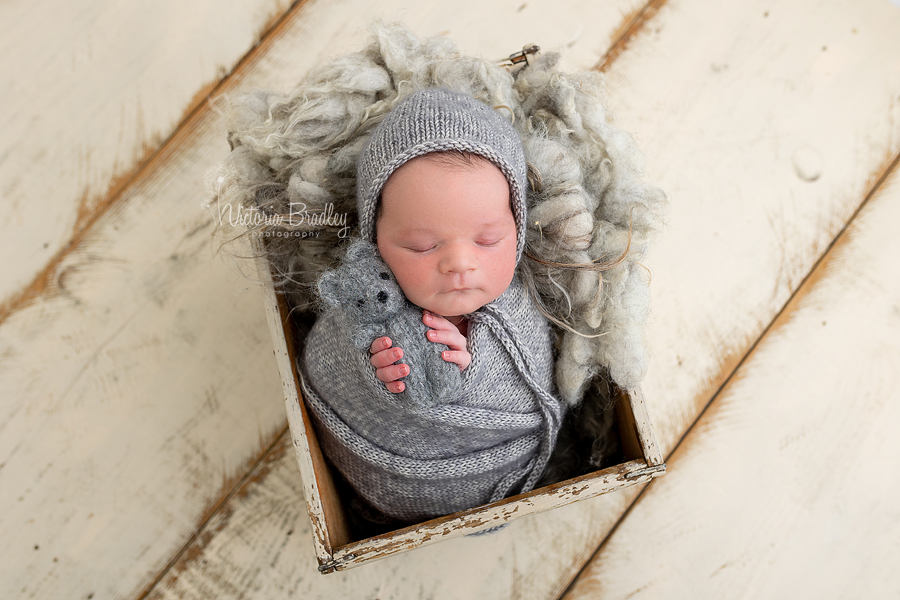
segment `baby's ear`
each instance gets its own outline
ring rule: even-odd
[[[324,272],[320,277],[317,283],[318,294],[321,300],[328,306],[332,308],[340,306],[341,302],[342,280],[338,273],[332,270]]]

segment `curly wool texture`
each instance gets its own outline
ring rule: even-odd
[[[350,341],[359,349],[367,349],[373,340],[383,336],[390,337],[394,346],[405,350],[403,359],[396,363],[410,365],[410,374],[403,379],[405,386],[404,391],[396,395],[397,400],[414,410],[430,408],[458,395],[462,387],[462,376],[457,365],[443,360],[440,353],[448,347],[428,341],[424,335],[428,329],[422,321],[422,311],[408,302],[390,270],[380,257],[374,244],[363,240],[356,240],[349,245],[343,264],[339,268],[324,272],[317,283],[321,301],[331,309],[340,311],[346,324],[354,333]]]
[[[229,180],[219,200],[255,208],[273,219],[264,226],[292,232],[293,237],[269,237],[267,249],[283,290],[299,310],[315,307],[314,284],[320,273],[335,264],[342,253],[347,230],[356,228],[355,164],[372,130],[397,103],[414,91],[439,86],[470,95],[513,116],[531,168],[526,253],[545,262],[576,264],[609,262],[608,271],[562,268],[527,259],[520,264],[520,277],[526,282],[541,308],[561,331],[555,377],[560,395],[571,404],[578,403],[591,379],[605,369],[620,388],[637,387],[646,370],[648,356],[642,328],[649,311],[649,275],[638,263],[663,224],[667,198],[660,190],[641,181],[643,159],[630,135],[611,125],[603,101],[603,75],[593,72],[566,74],[557,71],[558,55],[548,54],[513,72],[481,58],[460,55],[451,41],[442,37],[420,40],[400,25],[374,25],[372,39],[363,51],[338,57],[312,72],[288,95],[259,91],[232,99],[228,118],[229,139],[234,149],[220,172]],[[348,216],[344,228],[326,225],[312,217],[330,212]],[[292,223],[275,218],[293,213]]]

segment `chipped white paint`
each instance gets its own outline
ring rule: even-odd
[[[241,502],[213,517],[207,529],[218,534],[201,538],[152,593],[150,600],[250,597],[261,598],[297,597],[309,599],[375,597],[386,600],[425,597],[437,594],[462,599],[488,597],[479,595],[485,584],[478,576],[478,565],[494,566],[496,591],[514,592],[523,585],[522,576],[512,581],[505,562],[526,548],[510,542],[509,531],[519,529],[519,537],[530,531],[527,518],[516,521],[505,530],[484,537],[457,537],[432,546],[420,546],[415,552],[390,556],[380,548],[384,560],[346,571],[338,571],[323,578],[317,571],[317,562],[310,539],[310,525],[303,503],[296,500],[303,494],[300,478],[286,438],[280,449],[250,478],[254,481],[239,491]],[[532,507],[525,501],[508,501],[507,511],[518,505],[521,510],[538,509],[549,496],[543,494]],[[436,537],[451,529],[456,519],[448,519],[427,529]],[[429,580],[435,571],[446,573],[443,585],[437,587]],[[558,491],[571,494],[585,487],[574,485]],[[349,547],[337,555],[352,554],[354,549]],[[578,504],[545,514],[569,510]]]
[[[900,266],[900,240],[895,229],[900,219],[900,178],[895,177],[862,211],[757,349],[670,459],[670,475],[650,487],[564,600],[671,598],[786,598],[790,599],[900,598],[900,485],[896,462],[900,454]]]
[[[328,573],[442,541],[483,531],[528,515],[556,508],[648,481],[663,474],[665,469],[655,443],[640,390],[632,390],[622,408],[627,415],[620,428],[634,427],[642,457],[572,480],[406,528],[392,533],[335,547],[334,539],[344,534],[329,525],[323,510],[322,496],[331,496],[331,503],[340,503],[333,490],[318,483],[328,477],[325,463],[311,459],[312,426],[305,411],[301,410],[297,384],[298,376],[286,342],[283,326],[286,310],[280,310],[265,261],[258,261],[266,292],[264,298],[283,386],[290,427],[298,459],[320,572]],[[257,254],[262,250],[257,243]]]
[[[0,47],[0,185],[3,199],[3,217],[0,221],[0,255],[17,257],[4,263],[0,287],[0,304],[25,287],[72,238],[80,220],[94,211],[117,179],[129,173],[172,132],[194,102],[196,94],[225,75],[256,42],[267,22],[289,8],[290,0],[259,0],[225,3],[213,0],[141,2],[39,0],[31,2],[0,2],[0,23],[4,23]]]
[[[654,467],[663,464],[663,458],[651,425],[650,420],[641,390],[638,388],[630,391],[630,403],[637,433],[643,454],[649,466]]]
[[[263,299],[278,369],[281,379],[282,389],[289,426],[292,433],[292,442],[303,482],[303,494],[313,529],[313,541],[320,564],[327,562],[333,558],[333,550],[329,539],[322,500],[310,451],[310,442],[307,436],[306,418],[301,407],[297,375],[293,360],[294,350],[285,335],[287,313],[282,307],[284,300],[278,298],[275,291],[269,263],[265,258],[265,249],[259,237],[250,237],[252,253],[256,258],[256,270],[263,292]]]
[[[653,274],[654,313],[649,333],[653,356],[644,389],[656,433],[666,454],[716,390],[715,384],[770,321],[865,195],[885,157],[896,155],[900,124],[900,86],[891,48],[897,48],[895,12],[890,6],[874,0],[851,6],[804,1],[776,8],[752,2],[722,6],[694,0],[671,1],[650,21],[610,68],[610,98],[621,126],[635,132],[647,155],[652,180],[661,182],[672,198],[671,228],[649,258]],[[208,563],[191,562],[173,585],[160,593],[167,598],[202,598],[192,586],[201,581],[217,593],[264,599],[295,592],[305,598],[361,597],[396,598],[552,598],[561,593],[628,506],[636,487],[515,521],[507,529],[487,537],[455,539],[325,577],[315,575],[312,543],[287,545],[275,563],[265,562],[271,556],[243,538],[252,525],[277,541],[282,523],[259,518],[257,505],[234,501],[231,522],[215,535],[201,555]],[[812,183],[798,178],[792,162],[793,152],[806,145],[822,155],[822,175]],[[262,482],[247,496],[285,504],[300,488],[298,472],[292,491]],[[279,461],[279,469],[297,470],[293,455]],[[268,60],[280,60],[275,49]]]
[[[284,411],[259,297],[238,276],[219,268],[189,232],[204,219],[197,211],[204,172],[228,152],[219,120],[205,112],[125,195],[122,206],[95,226],[85,244],[59,266],[65,296],[47,298],[19,312],[0,329],[4,359],[0,366],[0,525],[4,531],[2,597],[71,598],[93,590],[97,599],[134,595],[194,531],[197,519],[218,493],[223,473],[233,476],[282,422]],[[671,227],[648,263],[653,271],[654,314],[649,333],[654,355],[644,389],[661,447],[669,450],[708,399],[725,357],[740,354],[768,322],[859,202],[882,161],[896,152],[900,114],[895,7],[875,0],[845,5],[803,1],[777,6],[748,2],[721,7],[694,0],[671,0],[613,64],[609,74],[619,125],[637,134],[653,178],[673,199]],[[515,521],[502,532],[479,538],[459,538],[326,577],[317,575],[295,456],[278,456],[269,476],[247,486],[203,531],[200,557],[150,595],[171,598],[353,598],[552,598],[559,594],[634,498],[636,487]],[[242,86],[287,87],[323,57],[358,46],[370,15],[400,16],[424,35],[448,30],[467,50],[502,56],[526,41],[562,46],[584,27],[571,51],[588,65],[603,53],[608,36],[630,4],[593,3],[504,5],[456,4],[451,12],[426,3],[401,11],[398,4],[309,3],[243,74]],[[812,183],[797,177],[791,158],[804,145],[822,155],[822,175]],[[186,260],[167,262],[174,249]]]
[[[49,292],[14,313],[0,328],[0,526],[2,530],[0,598],[119,598],[136,596],[195,533],[204,514],[284,425],[284,407],[258,287],[215,254],[210,215],[202,211],[205,173],[228,153],[222,122],[214,111],[204,106],[126,190],[120,201],[93,226],[76,250],[69,252],[51,274]],[[364,2],[304,3],[261,58],[247,62],[226,87],[288,87],[326,56],[360,47],[371,19],[402,16],[425,36],[450,31],[463,47],[503,56],[538,38],[548,49],[568,44],[575,29],[565,14],[585,14],[591,19],[566,59],[589,67],[625,12],[640,4],[634,0],[598,5],[585,1],[540,8],[519,3],[493,4],[486,11],[477,3],[459,4],[449,13],[424,5],[401,11],[399,3],[376,6]],[[77,119],[34,132],[34,140],[52,149],[86,123],[101,122],[108,106],[79,101]],[[63,244],[69,230],[22,217],[15,224],[22,239],[47,233],[54,244]],[[179,115],[185,103],[146,72],[140,82],[176,99],[164,109]],[[148,49],[134,64],[154,59],[166,80],[178,61]],[[3,285],[19,288],[18,258],[31,255],[19,249],[3,271]],[[86,93],[118,94],[124,83],[93,78]],[[79,94],[70,90],[46,96],[51,106],[64,111]],[[31,27],[27,32],[51,47],[58,29]],[[177,30],[166,20],[166,48],[177,48]],[[147,118],[147,123],[171,127],[172,117]],[[43,177],[39,183],[64,182],[65,176]],[[145,19],[138,26],[152,32],[153,21]],[[229,34],[230,43],[240,46],[242,36]],[[195,79],[191,93],[207,82]],[[147,126],[147,140],[158,131]],[[120,64],[106,56],[103,65]],[[16,4],[0,10],[20,10]],[[247,48],[235,47],[237,57]]]
[[[200,213],[201,177],[207,157],[201,152],[184,152],[175,168],[163,169],[130,190],[130,199],[109,213],[100,228],[60,265],[60,292],[14,314],[0,329],[0,390],[0,528],[2,532],[0,598],[128,597],[143,588],[192,534],[202,516],[227,483],[246,472],[248,460],[282,428],[284,414],[258,289],[216,257],[210,216]],[[199,132],[211,147],[218,131]],[[172,189],[173,176],[187,182],[178,191]]]
[[[774,5],[765,0],[725,3],[670,0],[608,70],[610,98],[619,126],[634,133],[646,153],[649,178],[670,194],[670,226],[645,262],[652,272],[652,315],[647,329],[652,360],[642,385],[661,449],[667,454],[751,344],[762,333],[853,213],[885,167],[900,149],[900,11],[880,0],[823,4],[809,0]],[[794,157],[804,147],[801,157],[804,177],[798,176]]]
[[[488,505],[431,521],[393,533],[346,545],[335,552],[333,561],[320,566],[343,569],[440,542],[483,531],[523,517],[592,498],[640,483],[647,483],[650,479],[665,474],[665,465],[649,467],[644,459],[631,461],[585,476]]]
[[[318,485],[327,476],[324,464],[319,461],[317,470],[310,455],[311,424],[306,421],[298,402],[297,375],[288,351],[282,326],[284,310],[279,310],[267,267],[264,262],[257,266],[265,287],[266,308],[284,390],[289,420],[297,452],[312,525],[313,539],[321,570],[326,573],[437,542],[488,529],[517,518],[646,481],[664,472],[664,467],[644,473],[648,466],[648,456],[652,467],[661,464],[661,454],[654,441],[640,391],[634,390],[626,409],[632,411],[628,419],[637,429],[638,441],[645,456],[638,462],[611,468],[585,479],[574,488],[556,488],[553,494],[531,493],[510,505],[511,499],[468,511],[459,516],[442,518],[422,526],[409,528],[399,533],[379,537],[378,541],[362,541],[339,547],[333,541],[340,534],[328,526],[323,510],[323,496],[333,496],[333,491]],[[256,254],[261,254],[261,245],[258,241],[255,245]],[[637,415],[632,409],[635,404],[638,408]],[[332,497],[331,502],[339,501]]]

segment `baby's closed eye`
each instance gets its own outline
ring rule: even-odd
[[[434,245],[417,245],[415,246],[406,246],[405,248],[410,251],[416,253],[426,253],[433,250],[438,246]]]

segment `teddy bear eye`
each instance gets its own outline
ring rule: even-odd
[[[384,291],[380,291],[377,295],[377,300],[381,303],[386,303],[388,299],[388,294]]]
[[[379,275],[382,280],[388,280],[390,279],[390,275],[386,272],[381,272]]]
[[[358,299],[356,303],[357,307],[361,307],[365,304],[365,300],[363,299]]]

